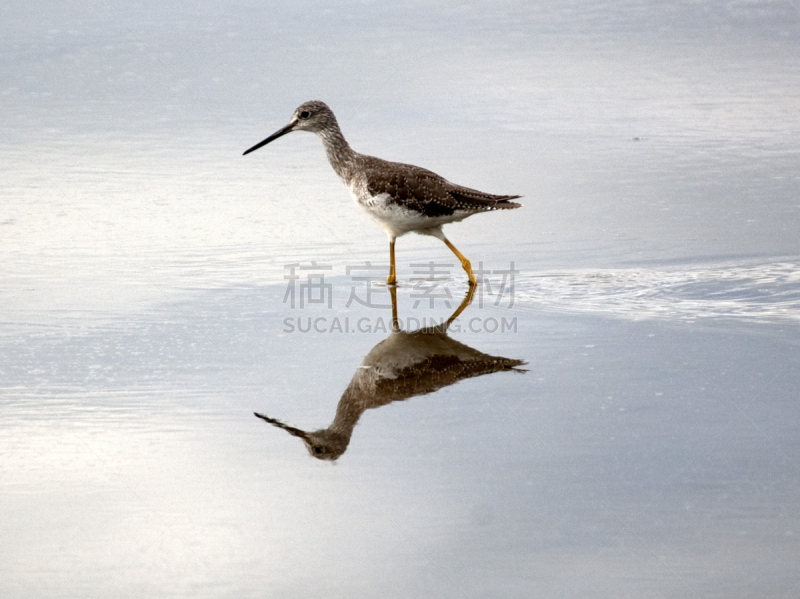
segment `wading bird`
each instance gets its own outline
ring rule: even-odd
[[[396,284],[395,251],[396,238],[410,232],[432,236],[442,240],[457,257],[468,276],[470,285],[477,284],[469,261],[443,234],[442,225],[460,221],[474,214],[496,210],[519,208],[521,204],[511,201],[522,196],[516,195],[494,195],[454,184],[433,172],[416,166],[388,161],[355,152],[344,138],[333,112],[324,102],[310,100],[297,108],[288,124],[246,151],[244,155],[254,151],[292,131],[305,131],[316,133],[322,140],[331,166],[347,186],[355,202],[386,231],[389,239],[390,271],[387,284]]]

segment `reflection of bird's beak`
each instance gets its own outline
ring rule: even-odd
[[[274,133],[267,138],[245,151],[242,155],[246,155],[260,148],[278,138],[290,132],[294,129],[296,122],[294,120],[287,125]]]
[[[276,419],[271,418],[261,414],[253,412],[255,416],[264,420],[269,423],[282,429],[286,431],[292,435],[300,438],[306,440],[307,434],[303,431],[285,424]]]

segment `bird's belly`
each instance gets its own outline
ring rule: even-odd
[[[448,223],[459,221],[470,214],[466,212],[456,211],[452,215],[436,216],[428,216],[418,211],[392,201],[388,193],[374,196],[369,196],[353,193],[353,198],[357,205],[363,210],[387,232],[391,237],[398,237],[412,231],[423,234],[436,234],[441,226]]]

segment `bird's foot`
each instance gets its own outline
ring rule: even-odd
[[[469,284],[470,287],[477,285],[477,281],[472,271],[470,262],[465,259],[462,262],[462,266],[464,270],[468,276]]]

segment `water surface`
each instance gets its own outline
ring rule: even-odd
[[[798,14],[791,2],[538,4],[373,3],[206,4],[193,8],[144,4],[7,6],[2,8],[0,144],[5,176],[0,184],[0,424],[0,595],[11,597],[283,597],[319,595],[334,597],[791,597],[798,590],[798,352],[800,305],[800,228]],[[476,217],[449,229],[447,234],[484,274],[484,282],[442,339],[397,347],[383,272],[388,250],[383,233],[355,209],[313,135],[290,135],[244,159],[240,153],[286,122],[295,106],[314,97],[330,103],[355,150],[432,168],[453,181],[494,192],[524,194],[524,209]],[[406,332],[443,322],[466,296],[465,278],[445,246],[430,238],[404,237],[398,243],[397,314]],[[337,460],[314,460],[299,439],[254,416],[255,411],[299,431],[326,430],[344,407],[359,415]],[[467,370],[453,354],[525,361],[512,369]],[[381,386],[384,402],[354,390]],[[431,262],[442,281],[428,281]]]

